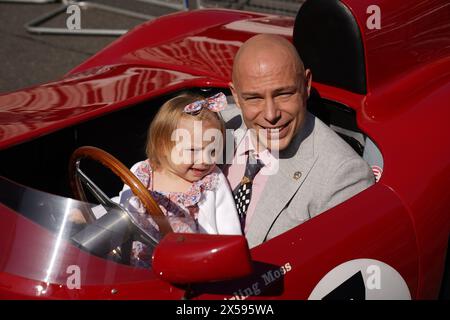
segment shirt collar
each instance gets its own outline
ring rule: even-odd
[[[243,159],[245,154],[246,155],[251,152],[255,157],[255,158],[260,160],[265,166],[261,169],[261,173],[267,175],[273,174],[273,170],[278,170],[278,157],[273,154],[265,147],[261,146],[257,149],[256,146],[256,138],[251,130],[247,130],[243,138],[240,142],[236,150],[236,155],[239,159]]]

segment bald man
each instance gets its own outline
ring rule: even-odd
[[[242,221],[242,227],[251,248],[296,226],[357,194],[374,183],[374,177],[367,163],[346,143],[333,131],[321,121],[306,110],[307,100],[310,94],[312,75],[310,70],[306,70],[296,50],[291,43],[282,37],[271,35],[256,35],[243,44],[235,56],[233,68],[232,81],[229,85],[237,107],[223,112],[228,128],[235,128],[235,151],[232,158],[228,159],[224,171],[231,185]],[[242,178],[250,172],[256,172],[253,177]],[[254,166],[248,164],[257,162],[260,168],[254,170]],[[243,182],[248,184],[242,189]]]

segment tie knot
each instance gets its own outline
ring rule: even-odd
[[[245,171],[245,177],[246,177],[251,180],[252,180],[264,165],[261,160],[255,158],[253,154],[251,153],[250,153],[247,160],[247,163]]]

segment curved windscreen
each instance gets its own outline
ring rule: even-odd
[[[143,264],[132,262],[132,245],[144,244],[152,250],[157,243],[136,229],[129,214],[118,205],[114,208],[90,204],[72,199],[50,194],[26,187],[0,177],[0,273],[6,273],[32,280],[41,281],[45,284],[65,284],[69,281],[77,281],[74,277],[78,276],[79,285],[113,284],[112,283],[148,280],[154,277],[151,267],[151,253]],[[86,224],[87,209],[98,218]]]

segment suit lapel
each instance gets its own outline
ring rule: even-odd
[[[267,180],[266,185],[260,197],[254,213],[250,222],[246,236],[250,246],[252,247],[264,242],[273,224],[283,209],[289,202],[305,180],[318,157],[314,155],[314,138],[313,134],[314,122],[314,117],[309,114],[307,114],[303,128],[292,141],[289,148],[280,153],[279,158],[279,169],[278,173],[271,176]]]

